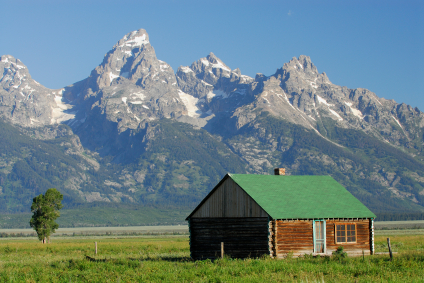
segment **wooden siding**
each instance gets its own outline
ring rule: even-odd
[[[313,221],[311,220],[277,220],[274,228],[276,232],[273,236],[274,238],[275,247],[272,248],[275,250],[275,256],[278,258],[282,258],[286,257],[291,252],[295,258],[296,257],[306,254],[313,254],[313,227],[312,229]]]
[[[191,217],[191,218],[220,217],[268,217],[268,214],[243,190],[230,178],[222,183],[220,187],[216,189]]]
[[[362,255],[362,251],[366,255],[371,255],[371,242],[370,219],[362,219],[356,220],[326,220],[326,227],[327,233],[326,235],[327,253],[331,254],[334,251],[340,246],[343,246],[345,252],[350,256],[357,256]],[[343,224],[352,223],[356,223],[356,232],[357,236],[356,239],[356,243],[336,243],[335,236],[335,225],[338,223]]]
[[[189,222],[190,236],[190,250],[192,259],[212,259],[220,257],[221,251],[221,242],[224,242],[224,251],[225,255],[235,258],[258,257],[264,254],[269,255],[268,236],[268,217],[256,218],[251,218],[191,218]]]
[[[295,257],[301,256],[305,254],[314,254],[313,227],[313,220],[274,220],[269,222],[269,248],[271,257],[284,258],[290,253]],[[370,255],[372,242],[370,227],[371,227],[370,219],[340,220],[326,220],[326,254],[331,255],[339,246],[343,246],[345,251],[350,256],[360,256],[364,252],[365,255]],[[340,223],[344,224],[351,223],[356,223],[356,229],[357,239],[356,243],[343,243],[345,244],[336,243],[335,236],[335,227],[336,223]]]

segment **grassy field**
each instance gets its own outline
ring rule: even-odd
[[[375,235],[379,236],[380,235],[423,235],[424,237],[424,229],[397,229],[393,230],[375,230]]]
[[[377,230],[384,230],[405,229],[424,229],[424,220],[412,220],[410,221],[378,221],[374,222],[374,225]]]
[[[56,230],[52,237],[69,236],[109,236],[124,235],[128,236],[149,235],[156,235],[179,234],[188,234],[188,225],[169,225],[167,226],[137,226],[115,227],[90,227],[68,228],[60,228]],[[25,236],[31,236],[36,237],[35,231],[32,229],[0,229],[0,239],[8,237]]]
[[[82,238],[60,237],[53,238],[51,244],[43,245],[34,239],[24,238],[7,239],[0,241],[0,282],[264,282],[268,281],[289,282],[424,282],[424,237],[420,235],[395,235],[386,233],[375,237],[376,252],[387,252],[386,238],[390,236],[393,250],[397,253],[392,263],[388,259],[388,255],[382,255],[341,259],[324,257],[318,258],[307,256],[298,259],[290,258],[283,260],[276,260],[268,258],[237,260],[227,258],[214,261],[192,261],[189,256],[188,236],[128,237],[114,237]],[[94,256],[94,241],[98,242],[98,254]]]

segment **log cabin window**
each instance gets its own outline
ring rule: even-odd
[[[356,224],[352,223],[340,224],[342,223],[338,223],[334,226],[336,226],[336,243],[355,243],[356,241]]]

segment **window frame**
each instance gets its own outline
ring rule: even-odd
[[[345,222],[337,222],[334,227],[335,231],[334,236],[335,234],[335,243],[338,244],[356,244],[357,242],[357,236],[358,238],[357,229],[357,223]],[[342,236],[343,238],[344,236],[345,240],[346,241],[342,242],[337,241],[337,234],[338,228],[337,230],[337,225],[343,225],[345,226],[345,230],[347,233],[346,226],[347,225],[354,225],[355,229],[355,241],[347,242],[348,235]]]

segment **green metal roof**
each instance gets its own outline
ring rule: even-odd
[[[228,174],[224,179],[228,176],[232,179],[249,195],[274,219],[295,219],[340,218],[375,218],[376,216],[364,205],[341,185],[330,176],[316,176],[300,175],[292,176],[270,175],[236,174]]]

